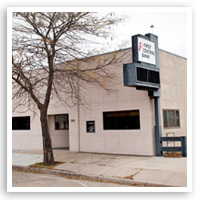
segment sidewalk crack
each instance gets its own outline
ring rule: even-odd
[[[143,170],[144,169],[140,169],[139,171],[129,176],[126,176],[122,178],[127,179],[134,180],[134,176],[135,176]]]
[[[171,175],[164,183],[167,183],[168,181],[176,172],[173,172]]]

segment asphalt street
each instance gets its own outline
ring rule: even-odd
[[[129,187],[131,186],[116,184],[112,183],[96,182],[84,180],[77,180],[60,177],[55,175],[41,174],[36,174],[23,172],[13,171],[12,174],[12,186],[15,187]]]

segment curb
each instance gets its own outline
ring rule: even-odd
[[[136,186],[143,187],[180,187],[178,186],[177,186],[161,184],[150,183],[137,181],[124,179],[118,178],[107,177],[97,176],[87,175],[75,173],[71,171],[54,169],[36,168],[34,167],[13,165],[12,168],[22,170],[31,170],[32,172],[36,172],[46,174],[61,176],[66,176],[67,178],[71,178],[94,181],[103,182],[107,182],[120,184]]]

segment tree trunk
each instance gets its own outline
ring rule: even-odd
[[[48,122],[47,117],[47,109],[40,109],[40,118],[42,131],[43,143],[43,153],[44,157],[43,162],[45,165],[54,165],[54,158],[53,153],[51,140],[49,132]]]

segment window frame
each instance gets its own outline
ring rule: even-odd
[[[166,129],[172,129],[181,128],[181,124],[180,121],[181,123],[180,116],[180,110],[178,109],[163,109],[163,128]],[[171,112],[172,110],[174,113],[174,125],[176,126],[169,126],[169,113],[167,112]],[[164,112],[166,112],[166,116],[167,124],[165,127],[165,123]],[[177,111],[178,113],[178,124],[177,121]]]
[[[29,118],[29,128],[27,129],[23,129],[25,128],[22,129],[23,128],[18,129],[13,129],[13,125],[12,126],[12,131],[30,131],[31,129],[31,120],[30,116],[14,116],[16,117],[12,117],[12,121],[14,118]],[[13,124],[13,122],[11,123]]]
[[[55,115],[54,116],[54,129],[55,131],[64,130],[69,130],[69,114],[57,114]],[[66,128],[58,128],[60,129],[56,128],[56,117],[59,116],[64,116],[62,115],[67,116],[67,123],[68,127]]]
[[[136,130],[141,130],[141,123],[140,114],[140,110],[138,109],[134,109],[136,110],[125,110],[109,111],[103,111],[102,115],[103,117],[103,130],[106,131],[115,131],[130,130],[128,131],[133,130],[131,131]],[[138,124],[137,128],[106,128],[105,125],[106,127],[105,122],[105,115],[103,114],[108,113],[122,113],[124,112],[138,112],[138,122],[139,126]]]

